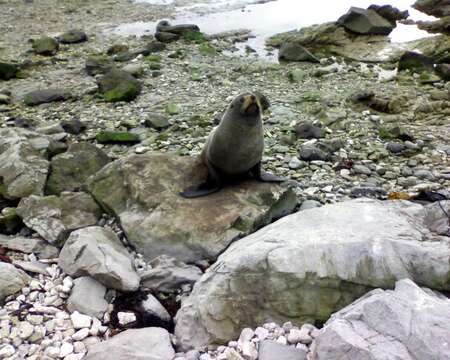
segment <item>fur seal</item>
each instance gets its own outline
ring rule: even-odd
[[[239,178],[251,174],[256,180],[267,182],[281,182],[285,180],[261,170],[261,162],[264,146],[262,119],[262,110],[260,102],[257,96],[251,93],[245,93],[238,96],[231,102],[221,120],[219,126],[211,132],[201,154],[201,159],[208,169],[208,177],[204,183],[186,189],[179,194],[186,198],[202,197],[220,190],[226,182],[234,178]]]

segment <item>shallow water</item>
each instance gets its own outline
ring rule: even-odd
[[[202,31],[208,34],[215,34],[226,31],[244,29],[251,30],[253,37],[246,44],[242,44],[241,49],[247,44],[260,54],[264,54],[264,43],[267,38],[278,33],[298,29],[305,26],[336,20],[352,6],[367,8],[370,4],[377,4],[382,5],[388,3],[402,10],[409,10],[410,18],[417,20],[429,19],[430,17],[411,8],[414,1],[406,0],[379,1],[375,0],[341,0],[337,1],[325,0],[308,1],[304,0],[276,0],[272,1],[250,0],[208,0],[198,1],[176,0],[139,0],[139,2],[145,2],[156,5],[163,5],[175,7],[177,15],[175,19],[170,20],[172,24],[189,23],[196,23]],[[138,22],[120,25],[112,31],[117,34],[126,35],[135,35],[154,34],[156,22]],[[393,42],[403,42],[417,39],[430,35],[414,26],[399,24],[390,36]]]

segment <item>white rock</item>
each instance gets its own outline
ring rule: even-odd
[[[259,327],[255,329],[255,334],[260,341],[264,340],[268,337],[269,333],[270,332],[266,329],[262,327]]]
[[[85,354],[83,353],[79,353],[81,354],[71,354],[65,357],[64,356],[64,360],[79,360],[83,359],[83,358]]]
[[[285,336],[281,336],[275,341],[277,342],[284,345],[287,345],[287,340]]]
[[[43,317],[42,315],[38,315],[28,314],[26,318],[26,320],[30,323],[34,325],[39,325],[43,323]]]
[[[247,360],[256,360],[258,356],[258,352],[254,343],[253,342],[245,341],[241,346],[241,351],[244,359]]]
[[[75,333],[72,335],[72,339],[76,341],[80,341],[83,340],[89,336],[89,330],[88,328],[84,328],[80,330],[79,330]]]
[[[72,321],[72,323],[75,329],[89,328],[91,325],[91,317],[81,314],[76,311],[70,315],[70,317]]]
[[[33,325],[25,321],[24,321],[20,323],[18,329],[18,334],[21,339],[26,339],[30,337],[33,334],[34,330],[34,329]]]
[[[86,347],[83,342],[79,341],[77,341],[73,343],[73,349],[74,353],[85,353],[86,351]]]
[[[119,322],[122,326],[129,324],[136,321],[136,316],[134,313],[130,312],[118,312],[117,315]]]
[[[64,343],[63,343],[60,349],[60,353],[59,356],[63,358],[72,353],[73,353],[74,349],[73,345],[67,342],[66,342]]]
[[[58,357],[60,353],[60,348],[55,346],[50,346],[46,348],[44,352],[45,354],[46,355],[52,358],[58,358]]]
[[[0,358],[5,358],[13,356],[15,354],[15,350],[13,346],[9,345],[7,345],[0,349]]]

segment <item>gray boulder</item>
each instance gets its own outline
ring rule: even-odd
[[[23,129],[15,128],[5,128],[0,130],[0,192],[3,197],[13,200],[28,196],[32,194],[39,195],[43,193],[44,188],[47,177],[49,164],[46,159],[45,152],[49,145],[49,142],[45,136]]]
[[[27,198],[22,199],[17,208],[17,212],[27,226],[35,231],[47,241],[52,244],[58,245],[62,245],[69,235],[71,231],[96,224],[100,218],[102,211],[90,195],[82,192],[64,192],[58,197],[53,195],[49,196],[37,196],[33,195]]]
[[[247,181],[233,187],[227,187],[217,193],[194,201],[182,198],[178,193],[189,186],[202,182],[206,177],[206,169],[197,159],[177,156],[169,153],[146,153],[141,155],[133,154],[110,163],[89,179],[88,188],[94,197],[103,207],[117,216],[130,243],[149,260],[163,254],[169,255],[186,262],[193,262],[203,259],[214,259],[233,241],[282,216],[292,212],[297,202],[294,192],[278,185],[253,181]]]
[[[12,250],[22,252],[27,254],[32,253],[36,254],[39,258],[44,259],[49,258],[53,258],[58,256],[59,252],[58,248],[50,245],[45,241],[41,239],[37,238],[28,238],[20,236],[11,236],[0,235],[0,246]]]
[[[293,43],[285,43],[280,47],[278,56],[279,60],[289,61],[302,62],[308,62],[319,63],[320,61],[312,54],[307,49],[300,45]]]
[[[313,358],[317,360],[337,359],[346,360],[360,359],[375,360],[395,359],[408,360],[450,360],[450,300],[444,296],[425,288],[420,288],[410,280],[405,279],[397,282],[394,290],[374,290],[332,316],[319,333],[315,340]]]
[[[16,293],[26,286],[31,279],[23,270],[17,269],[14,265],[4,262],[0,262],[0,304],[2,304],[7,296],[11,295]]]
[[[379,15],[375,10],[371,9],[364,9],[355,7],[351,7],[349,11],[345,14],[339,18],[337,22],[348,30],[358,34],[367,35],[389,35],[391,31],[395,28],[395,23],[394,25],[384,18]]]
[[[113,231],[97,226],[92,226],[72,232],[61,251],[59,259],[59,266],[68,274],[75,277],[84,276],[90,276],[98,281],[107,287],[123,291],[134,291],[138,289],[140,280],[134,268],[131,256],[122,244],[117,236]]]
[[[46,89],[35,90],[30,92],[26,94],[23,98],[24,103],[29,106],[34,106],[46,103],[61,101],[67,100],[70,96],[67,90],[58,88],[50,88]]]
[[[67,309],[71,312],[77,311],[83,314],[102,319],[105,312],[107,311],[108,303],[105,299],[105,295],[107,290],[106,287],[96,280],[88,276],[80,277],[74,280],[74,284],[70,296],[67,301]]]
[[[206,272],[195,285],[193,291],[183,304],[177,315],[175,332],[183,349],[214,343],[221,343],[238,335],[241,328],[255,326],[265,321],[307,323],[327,320],[330,314],[340,309],[374,288],[392,288],[397,280],[407,278],[434,289],[449,290],[450,253],[449,238],[443,235],[449,230],[448,219],[437,203],[426,206],[402,201],[381,201],[366,199],[358,199],[300,212],[286,217],[231,245]],[[446,211],[450,212],[450,201],[440,202]]]
[[[175,358],[175,353],[171,344],[169,333],[165,329],[153,327],[148,328],[134,329],[127,330],[103,342],[97,344],[90,348],[87,355],[83,360],[110,360],[113,354],[114,360],[171,360]]]
[[[94,174],[107,164],[110,160],[106,153],[95,145],[85,142],[72,144],[69,148],[68,151],[53,157],[50,163],[50,174],[47,181],[46,190],[46,194],[59,194],[63,191],[81,191],[88,177]]]
[[[261,360],[307,360],[307,353],[304,349],[300,349],[293,347],[281,344],[277,342],[269,340],[265,340],[260,343],[258,359]]]
[[[182,285],[189,284],[193,284],[201,278],[202,272],[198,267],[186,264],[174,258],[162,255],[150,262],[152,268],[140,274],[141,276],[141,287],[148,290],[171,293],[179,290]]]

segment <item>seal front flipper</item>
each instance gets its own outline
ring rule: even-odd
[[[257,165],[253,167],[250,171],[253,176],[254,176],[256,180],[264,182],[283,182],[287,180],[285,179],[277,176],[273,174],[269,173],[266,172],[261,169],[261,163],[258,163]]]

